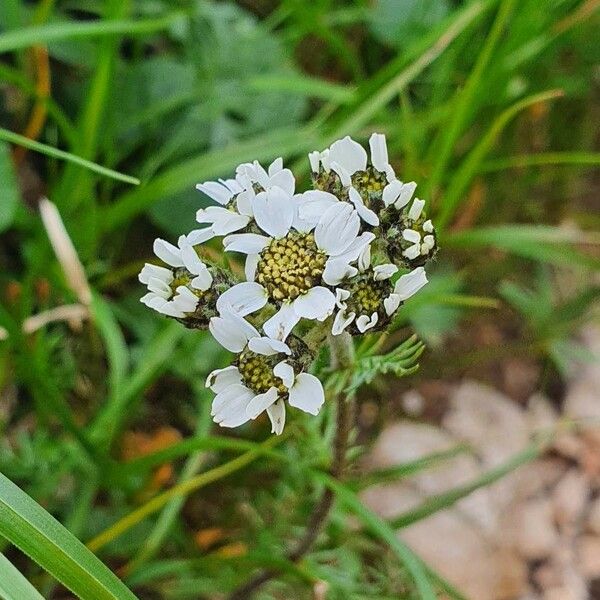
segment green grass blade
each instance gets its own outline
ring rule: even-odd
[[[401,479],[413,476],[425,470],[438,466],[442,463],[464,453],[469,452],[469,447],[464,444],[460,444],[443,451],[432,453],[423,457],[385,469],[378,470],[362,475],[354,480],[347,480],[345,484],[355,490],[361,490],[371,486],[389,482],[395,482]]]
[[[87,546],[95,552],[136,525],[147,517],[155,513],[175,498],[185,496],[198,489],[225,477],[246,466],[262,456],[265,450],[268,450],[285,440],[288,435],[284,434],[280,436],[273,436],[256,448],[230,461],[178,484],[163,493],[159,494],[143,505],[116,522],[110,527],[88,542]]]
[[[484,163],[479,171],[483,173],[493,172],[511,169],[520,169],[535,166],[546,166],[571,165],[584,167],[589,165],[594,166],[600,165],[600,153],[578,152],[551,152],[545,153],[505,157],[490,160]]]
[[[56,23],[20,28],[0,34],[0,53],[10,52],[36,45],[45,44],[55,41],[69,39],[101,37],[123,35],[134,35],[147,34],[168,29],[179,19],[183,17],[182,13],[175,12],[159,18],[106,21]]]
[[[166,196],[193,189],[196,183],[216,177],[231,174],[238,163],[250,160],[265,160],[310,150],[318,146],[318,139],[314,131],[306,129],[285,129],[255,137],[251,140],[232,144],[224,148],[213,150],[183,162],[156,176],[151,182],[135,191],[122,196],[113,204],[106,207],[103,217],[100,221],[107,232],[122,226],[129,220],[149,208],[153,203]]]
[[[0,553],[0,598],[3,600],[43,600],[43,596],[39,593],[6,557]]]
[[[427,500],[419,506],[402,514],[390,521],[390,526],[394,529],[401,529],[452,506],[457,502],[480,488],[488,486],[520,467],[536,459],[547,448],[548,437],[541,437],[533,442],[523,450],[505,462],[483,474],[470,483],[465,485],[459,486],[447,492],[431,498]]]
[[[319,472],[312,472],[313,478],[333,491],[340,502],[356,516],[371,533],[386,543],[408,570],[414,581],[421,600],[436,600],[436,595],[433,590],[431,584],[421,561],[414,554],[397,536],[396,532],[382,519],[364,505],[353,491],[327,474]]]
[[[471,248],[490,245],[513,254],[546,263],[592,269],[600,269],[600,259],[593,256],[584,254],[571,246],[575,244],[600,243],[597,235],[565,231],[555,227],[536,225],[505,225],[475,229],[444,236],[443,245],[447,247],[458,247]]]
[[[435,37],[427,39],[428,44],[423,48],[419,48],[419,53],[406,65],[404,55],[399,61],[392,64],[390,70],[398,71],[387,81],[383,82],[359,102],[356,106],[349,108],[346,116],[336,125],[335,130],[329,137],[333,138],[354,133],[367,124],[370,119],[413,81],[420,74],[443,53],[454,40],[486,10],[490,7],[491,2],[475,1],[465,9],[452,16],[443,29]],[[364,87],[368,89],[378,84],[369,81]],[[375,76],[378,82],[381,76]]]
[[[25,137],[0,127],[0,140],[19,145],[48,156],[71,163],[112,179],[135,185],[140,185],[140,180],[134,177],[117,172],[75,155],[58,149]]]
[[[562,90],[550,90],[529,96],[515,103],[500,114],[494,121],[489,129],[483,136],[462,162],[450,182],[439,209],[439,213],[436,217],[436,227],[440,232],[450,222],[461,202],[465,200],[467,189],[474,177],[479,171],[481,163],[494,144],[501,133],[510,121],[520,112],[531,105],[555,99],[563,95]]]
[[[103,340],[105,346],[109,367],[108,384],[109,382],[109,397],[115,397],[121,394],[128,368],[129,358],[129,351],[124,336],[109,304],[99,295],[94,293],[90,309],[92,313],[93,319]]]
[[[473,68],[463,88],[458,91],[456,100],[452,102],[455,106],[449,125],[441,130],[443,134],[432,171],[426,185],[426,197],[435,192],[441,181],[452,155],[457,141],[465,129],[472,106],[477,102],[477,91],[497,45],[513,11],[516,0],[503,0],[501,3],[489,34]]]
[[[11,542],[83,600],[135,600],[135,596],[107,567],[45,510],[17,486],[0,473],[0,534]]]
[[[97,417],[91,429],[91,438],[98,440],[100,445],[110,444],[112,440],[129,414],[130,403],[140,394],[147,385],[161,374],[176,345],[186,331],[178,322],[168,322],[148,344],[135,369],[125,382],[119,394],[111,397],[109,401]]]
[[[284,75],[263,75],[254,77],[247,83],[252,90],[258,91],[279,92],[288,92],[299,95],[316,98],[341,104],[345,104],[354,100],[356,90],[348,86],[330,82],[319,78],[290,74]]]

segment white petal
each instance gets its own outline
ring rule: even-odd
[[[299,322],[300,318],[296,313],[291,303],[283,303],[279,311],[264,323],[263,329],[270,338],[284,341],[297,323]]]
[[[215,237],[216,235],[211,227],[207,227],[203,229],[194,230],[187,235],[187,243],[193,246],[196,245],[201,244]]]
[[[373,133],[369,140],[371,155],[371,163],[379,172],[384,172],[389,164],[387,147],[385,134]]]
[[[312,415],[317,415],[324,402],[324,392],[323,387],[318,378],[310,374],[304,373],[300,373],[296,378],[294,386],[289,390],[289,404]]]
[[[270,177],[269,187],[276,187],[281,188],[284,192],[290,196],[294,195],[295,189],[295,179],[292,172],[288,169],[282,169],[282,170]]]
[[[222,316],[210,318],[209,329],[214,338],[225,348],[232,352],[241,352],[245,347],[250,339],[259,335],[255,328],[241,317],[232,313],[226,312]]]
[[[217,311],[221,313],[228,310],[241,316],[245,316],[254,312],[265,306],[268,300],[266,291],[261,284],[253,282],[243,282],[236,285],[222,293],[217,300],[216,305]]]
[[[345,308],[346,306],[345,302],[350,296],[351,295],[349,291],[340,288],[336,288],[336,306],[340,308]]]
[[[178,310],[188,313],[194,312],[198,304],[199,298],[190,290],[185,286],[179,286],[176,291],[177,292],[172,301],[174,307]]]
[[[379,226],[379,219],[375,212],[368,208],[364,203],[362,198],[359,193],[355,188],[351,187],[349,191],[349,197],[352,203],[355,207],[360,217],[367,223],[372,226]]]
[[[260,258],[260,254],[248,254],[245,263],[245,276],[247,280],[251,282],[255,280],[256,271]]]
[[[251,217],[253,216],[253,202],[256,195],[253,188],[252,189],[251,184],[249,181],[249,187],[238,194],[236,201],[236,206],[239,213],[246,216]]]
[[[211,413],[215,422],[224,427],[237,427],[247,422],[251,419],[247,414],[247,408],[254,396],[253,392],[244,386],[236,384],[227,387],[214,398]]]
[[[320,159],[321,153],[318,151],[313,151],[308,154],[309,161],[311,166],[311,170],[315,173],[319,173],[320,167]]]
[[[282,157],[278,157],[269,165],[268,169],[268,173],[269,177],[272,177],[283,169],[283,161]]]
[[[334,336],[339,335],[352,323],[355,317],[355,313],[353,312],[346,314],[343,310],[339,310],[336,315],[332,327],[332,333]]]
[[[347,261],[342,258],[335,258],[327,260],[322,277],[323,281],[328,285],[334,286],[338,285],[345,280],[353,277],[358,274],[358,269],[350,265]]]
[[[153,248],[155,255],[166,263],[174,267],[182,267],[185,266],[181,257],[181,252],[179,248],[162,239],[159,238],[154,241]]]
[[[173,273],[171,270],[161,266],[146,263],[138,276],[138,280],[146,286],[151,278],[158,279],[168,284],[173,280]]]
[[[206,269],[197,276],[191,280],[190,284],[192,287],[201,291],[206,291],[210,288],[212,284],[213,278],[210,272]]]
[[[420,216],[422,212],[425,205],[425,201],[417,198],[415,198],[411,207],[408,214],[408,218],[413,220],[417,220]]]
[[[311,190],[295,196],[298,203],[298,215],[300,219],[312,225],[313,227],[317,225],[320,219],[329,207],[336,205],[339,201],[336,196],[328,192],[317,190]]]
[[[400,191],[394,205],[396,209],[400,210],[409,203],[416,189],[417,185],[415,182],[411,182],[402,184]]]
[[[270,356],[281,353],[291,355],[291,350],[288,345],[281,341],[264,336],[260,337],[254,337],[249,340],[248,347],[252,351],[265,356]]]
[[[361,333],[363,333],[372,328],[377,324],[378,320],[378,312],[373,312],[370,318],[366,315],[362,315],[357,318],[356,323],[357,327]]]
[[[423,223],[422,229],[427,233],[433,233],[434,229],[434,227],[432,221],[428,219],[428,220]]]
[[[394,293],[398,295],[400,300],[403,301],[409,298],[416,293],[428,283],[425,270],[423,267],[418,267],[409,273],[401,276],[395,284]]]
[[[398,180],[392,180],[384,189],[382,195],[382,199],[386,207],[394,203],[398,198],[401,193],[403,186],[402,182]]]
[[[285,361],[281,361],[274,367],[273,372],[275,376],[280,378],[287,389],[292,387],[294,383],[295,377],[294,369]]]
[[[352,174],[358,171],[362,171],[366,169],[367,161],[367,153],[361,145],[347,136],[342,139],[335,142],[330,146],[329,153],[329,157],[332,163],[336,162]]]
[[[420,254],[420,244],[416,243],[403,251],[402,254],[404,256],[410,260],[413,260],[417,258]]]
[[[199,209],[196,213],[196,221],[201,224],[205,224],[206,223],[211,224],[227,220],[235,213],[221,206],[210,206],[208,207]]]
[[[249,418],[254,419],[257,417],[275,402],[278,400],[278,392],[276,387],[272,387],[266,392],[255,396],[247,406],[246,413]]]
[[[325,287],[319,286],[311,288],[307,293],[300,296],[294,300],[293,305],[296,314],[307,319],[317,319],[321,321],[325,320],[328,316],[332,314],[335,306],[335,297],[333,293]]]
[[[366,244],[360,253],[358,257],[358,267],[361,272],[366,271],[370,267],[371,263],[371,248],[370,244]]]
[[[177,318],[183,318],[185,314],[173,306],[171,302],[150,292],[140,299],[141,302],[150,308],[162,314]]]
[[[404,229],[402,232],[402,237],[406,240],[413,243],[420,243],[421,239],[421,237],[420,233],[412,229]]]
[[[353,241],[346,249],[343,253],[336,257],[338,259],[343,260],[349,263],[353,262],[361,257],[368,258],[370,265],[370,254],[365,257],[364,255],[369,244],[375,239],[375,235],[371,232],[364,232]]]
[[[422,253],[424,249],[426,253],[435,247],[435,239],[433,235],[425,235],[423,239],[422,246]]]
[[[337,173],[340,179],[342,186],[346,187],[350,186],[352,182],[351,179],[351,172],[346,169],[341,165],[338,162],[332,161],[330,166],[333,171]]]
[[[386,264],[375,266],[373,270],[374,274],[374,280],[377,281],[385,280],[390,278],[398,271],[398,267],[395,265],[387,263],[389,264]]]
[[[225,205],[230,201],[234,194],[225,186],[218,182],[209,181],[204,183],[196,185],[196,189],[202,192],[220,204]]]
[[[242,380],[239,370],[236,366],[230,366],[225,368],[212,371],[208,376],[206,382],[206,387],[211,389],[213,392],[218,393],[222,391],[230,385],[241,384]]]
[[[255,221],[261,229],[271,236],[278,239],[284,237],[289,231],[295,216],[295,206],[291,195],[287,193],[279,187],[273,187],[264,192],[258,193],[253,203]]]
[[[360,227],[360,219],[357,213],[349,203],[345,202],[340,202],[328,208],[316,227],[315,232],[315,241],[318,247],[326,252],[331,256],[335,256],[342,253],[356,240]]]
[[[192,245],[188,244],[186,237],[182,236],[183,240],[180,237],[181,257],[185,267],[189,272],[195,275],[199,275],[207,270],[205,263],[201,260]]]
[[[165,283],[162,279],[158,279],[151,277],[148,282],[147,286],[148,290],[166,299],[170,298],[174,294],[169,284]]]
[[[212,227],[213,230],[217,236],[221,236],[228,235],[246,227],[250,221],[250,217],[229,211],[229,217],[214,223]]]
[[[400,305],[401,301],[399,294],[391,293],[390,296],[384,299],[384,307],[388,316],[390,316],[397,310]]]
[[[285,422],[286,411],[285,410],[285,404],[282,399],[280,399],[267,408],[267,413],[271,422],[272,426],[271,432],[277,435],[281,435],[284,428]]]
[[[270,238],[261,235],[250,233],[245,233],[241,234],[234,234],[224,238],[223,243],[226,251],[234,251],[247,254],[258,254],[269,244]]]

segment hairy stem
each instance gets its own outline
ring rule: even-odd
[[[336,430],[333,448],[333,458],[329,474],[338,479],[344,471],[346,460],[346,453],[350,431],[354,420],[354,409],[353,396],[338,392],[337,399],[337,417]],[[297,562],[310,550],[325,526],[334,500],[334,495],[331,489],[325,488],[317,502],[306,527],[305,533],[292,547],[286,554],[288,561]],[[329,336],[332,369],[347,369],[351,367],[354,357],[354,350],[351,336],[345,332],[339,336]],[[277,570],[262,570],[245,584],[238,588],[229,596],[228,600],[250,600],[260,587],[277,575]]]

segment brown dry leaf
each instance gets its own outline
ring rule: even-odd
[[[196,543],[200,549],[204,550],[208,549],[224,538],[225,534],[224,530],[217,527],[200,530],[196,533],[194,537]]]

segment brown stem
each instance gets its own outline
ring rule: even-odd
[[[353,396],[337,393],[337,422],[333,453],[333,459],[329,474],[338,479],[342,475],[346,462],[346,451],[351,427],[354,420],[354,409]],[[333,493],[328,487],[322,493],[311,515],[304,534],[286,554],[286,558],[292,562],[298,562],[311,548],[326,524],[334,499]],[[348,368],[353,358],[351,337],[346,335],[329,338],[332,357],[332,367],[337,368]],[[238,588],[229,596],[227,600],[250,600],[255,592],[267,582],[279,574],[274,570],[262,570],[245,584]]]

